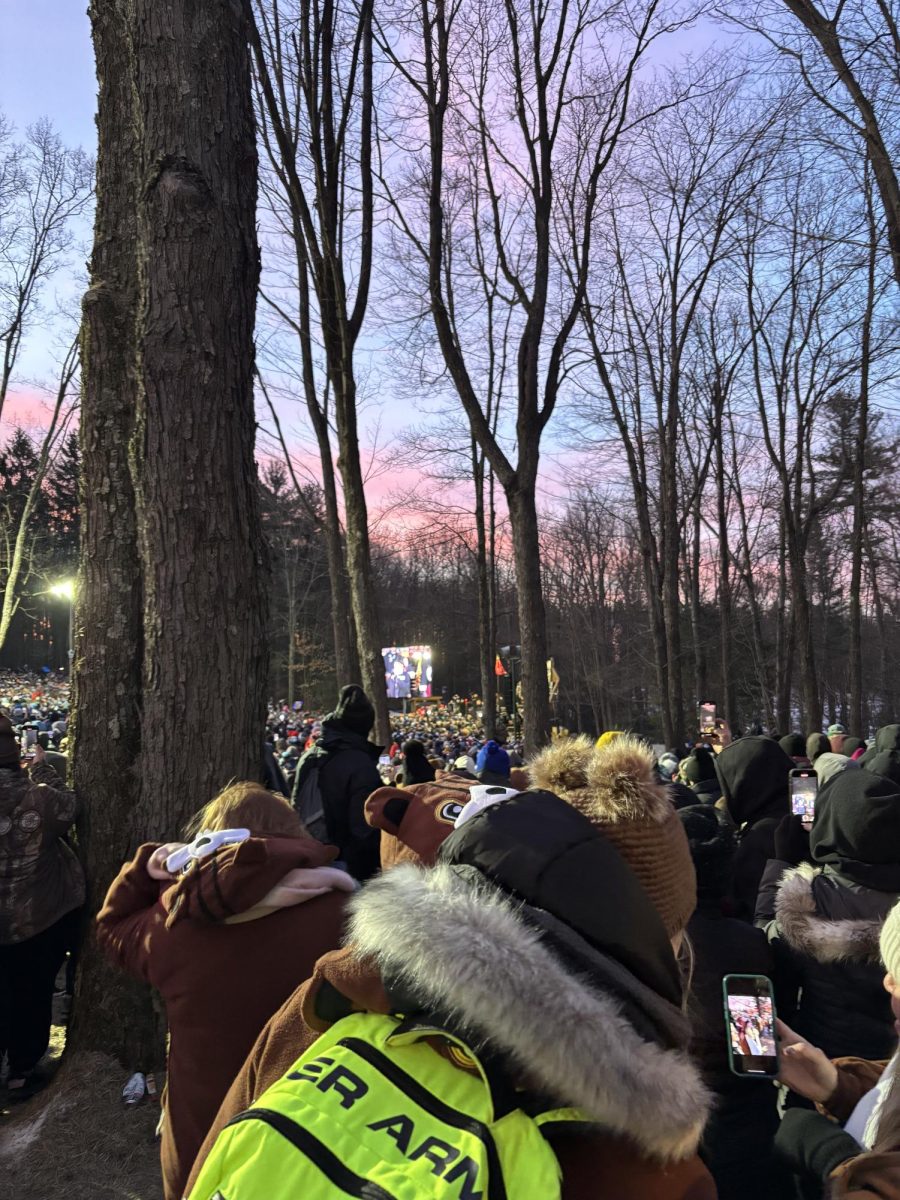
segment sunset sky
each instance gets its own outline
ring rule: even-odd
[[[66,142],[94,151],[94,113],[96,85],[86,0],[2,0],[3,35],[0,39],[0,107],[20,131],[42,115],[50,118]],[[408,422],[417,419],[409,402],[384,393],[384,383],[364,413],[361,424],[365,455],[375,463],[368,490],[374,510],[390,506],[391,498],[416,486],[418,471],[390,465],[390,448]],[[5,411],[0,439],[17,423],[33,427],[41,424],[44,410],[38,384],[52,382],[59,357],[60,333],[38,328],[29,335],[20,363],[14,397]],[[584,457],[547,443],[541,488],[544,504],[561,499],[574,470],[584,468]],[[279,403],[280,416],[299,467],[314,471],[315,456],[309,451],[303,411],[298,405]],[[81,285],[73,271],[56,275],[45,295],[48,302],[60,299],[76,311]],[[685,35],[668,44],[668,54],[700,49],[710,41],[709,30]],[[263,433],[259,446],[262,456],[277,454],[276,443]],[[90,228],[85,227],[78,260],[88,257]],[[264,404],[259,413],[264,425],[270,425]]]

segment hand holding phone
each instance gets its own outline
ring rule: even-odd
[[[791,771],[789,775],[789,784],[792,814],[800,816],[805,829],[811,829],[814,818],[816,797],[818,788],[818,778],[815,771],[810,768],[798,768]]]
[[[743,1078],[777,1078],[779,1070],[779,1060],[775,1029],[776,1017],[772,982],[764,975],[726,975],[723,980],[723,992],[730,1067],[734,1074]]]
[[[778,1080],[799,1095],[816,1103],[826,1103],[833,1094],[838,1084],[838,1070],[824,1052],[796,1033],[781,1020],[776,1020],[776,1033],[781,1055]]]

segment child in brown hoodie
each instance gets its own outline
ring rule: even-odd
[[[143,844],[113,882],[98,917],[98,940],[117,965],[158,989],[165,1003],[170,1037],[161,1150],[165,1200],[181,1200],[190,1167],[223,1099],[264,1024],[301,982],[311,975],[317,958],[339,945],[346,899],[356,886],[350,876],[329,866],[338,850],[309,838],[289,802],[251,782],[230,786],[204,809],[195,823],[197,829],[248,828],[253,836],[240,844],[224,847],[175,879],[165,870],[165,860],[180,844]]]

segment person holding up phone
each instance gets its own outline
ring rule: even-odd
[[[756,923],[765,929],[776,956],[776,978],[782,1015],[801,1035],[822,1048],[829,1057],[851,1054],[880,1059],[892,1054],[897,1035],[878,965],[878,938],[886,916],[900,896],[900,856],[896,853],[900,832],[900,793],[896,784],[860,769],[842,771],[817,792],[815,816],[805,855],[798,816],[789,818],[776,833],[777,857],[768,863],[760,889],[756,913]]]
[[[830,1058],[826,1053],[779,1020],[777,1030],[781,1053],[779,1077],[791,1090],[816,1104],[817,1112],[793,1108],[786,1112],[776,1141],[777,1149],[811,1190],[827,1187],[829,1200],[900,1200],[900,1090],[896,1087],[900,1050],[887,1061],[870,1061],[859,1058]],[[900,1034],[900,905],[894,906],[887,918],[878,941],[886,973],[882,985],[889,997],[896,1030]]]

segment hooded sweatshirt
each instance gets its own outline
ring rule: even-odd
[[[273,1018],[228,1095],[194,1168],[194,1176],[220,1129],[286,1071],[320,1031],[354,1011],[421,1013],[468,1040],[476,1052],[486,1053],[522,1104],[561,1104],[583,1108],[594,1130],[549,1138],[561,1164],[563,1200],[616,1200],[629,1195],[648,1200],[707,1200],[716,1192],[694,1153],[707,1114],[708,1094],[684,1052],[690,1030],[680,1008],[681,982],[662,921],[628,865],[583,815],[549,793],[532,791],[483,811],[449,835],[432,870],[403,864],[369,883],[355,901],[348,950],[319,962],[316,977]],[[616,904],[597,904],[584,880],[599,881],[616,896]]]
[[[742,738],[723,749],[716,759],[715,766],[729,814],[739,829],[739,844],[734,864],[731,902],[734,916],[753,921],[758,889],[768,860],[774,857],[774,832],[782,818],[790,812],[788,776],[795,764],[777,743],[766,737],[756,736]]]
[[[327,867],[337,851],[306,838],[256,838],[222,849],[171,885],[150,878],[146,865],[158,845],[145,843],[112,883],[97,920],[98,942],[117,965],[156,988],[165,1002],[170,1038],[161,1151],[165,1200],[181,1200],[189,1169],[222,1100],[266,1021],[313,969],[316,959],[339,944],[351,877]],[[288,907],[259,909],[260,903],[284,882],[298,894]]]
[[[900,894],[900,863],[896,850],[900,828],[900,797],[897,786],[862,769],[842,771],[819,790],[810,842],[812,862],[793,867],[775,860],[768,865],[760,890],[757,922],[765,928],[779,960],[779,1003],[785,1021],[832,1057],[850,1054],[879,1059],[891,1055],[896,1042],[889,997],[883,987],[878,938],[885,918]]]

